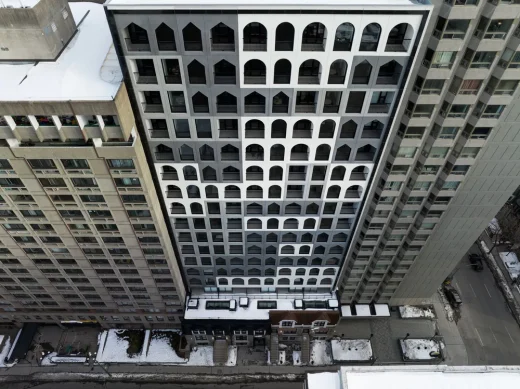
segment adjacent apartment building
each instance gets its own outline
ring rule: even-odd
[[[88,3],[69,4],[64,0],[2,0],[0,7],[0,322],[9,323],[33,322],[62,324],[71,323],[98,323],[103,326],[178,327],[183,313],[185,290],[172,245],[134,118],[102,5]]]
[[[289,1],[273,4],[228,0],[207,2],[110,0],[105,6],[140,133],[146,139],[148,156],[153,162],[156,184],[172,226],[181,267],[192,296],[249,294],[259,296],[270,294],[321,295],[324,302],[335,289],[357,224],[381,161],[382,151],[390,140],[390,129],[413,65],[421,42],[430,16],[431,5],[404,0],[365,2],[332,0],[297,3]]]

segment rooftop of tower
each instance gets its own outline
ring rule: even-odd
[[[0,101],[65,101],[69,100],[84,101],[113,100],[122,82],[122,74],[113,45],[103,6],[98,4],[88,3],[69,3],[72,13],[78,27],[75,35],[55,61],[25,62],[0,62]],[[35,0],[22,0],[22,4],[36,3]]]
[[[266,1],[258,0],[249,1],[239,0],[199,0],[195,1],[191,0],[107,0],[105,5],[109,9],[113,10],[122,9],[143,10],[166,9],[176,10],[189,9],[245,9],[296,9],[301,10],[315,8],[325,9],[330,8],[339,9],[360,10],[372,8],[393,7],[430,6],[429,0],[335,0],[270,0]]]

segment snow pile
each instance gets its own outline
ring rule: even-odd
[[[280,350],[279,353],[278,364],[280,365],[284,365],[286,362],[286,351],[284,350]]]
[[[332,365],[332,357],[330,349],[330,342],[323,340],[315,340],[311,342],[310,365],[318,366],[323,365]]]
[[[183,364],[187,362],[187,359],[179,357],[175,351],[170,344],[169,340],[168,335],[172,333],[178,333],[178,331],[172,330],[166,330],[162,331],[155,330],[152,335],[150,343],[148,348],[148,352],[144,361],[150,363],[177,364]]]
[[[452,322],[455,318],[455,313],[442,289],[443,288],[438,288],[438,292],[442,301],[445,312],[446,317],[448,321]]]
[[[435,319],[436,317],[432,307],[426,306],[414,306],[406,305],[401,307],[400,305],[399,310],[401,318],[405,319],[412,318],[420,318]]]
[[[293,350],[292,357],[293,361],[293,365],[296,366],[300,366],[301,364],[301,351],[299,351]]]
[[[440,342],[430,339],[401,339],[399,340],[404,360],[419,361],[435,360],[441,358],[441,349]]]
[[[57,356],[57,352],[53,352],[48,354],[43,358],[41,362],[41,366],[56,366],[57,364],[64,363],[80,363],[84,364],[88,361],[86,357],[74,356]]]
[[[43,366],[56,366],[57,364],[52,361],[51,358],[57,356],[57,354],[55,351],[44,356],[41,361],[40,365]]]
[[[237,360],[237,347],[235,346],[228,346],[228,359],[226,363],[226,366],[236,366]]]
[[[345,361],[368,361],[372,359],[373,354],[370,340],[366,339],[332,339],[331,342],[332,354],[333,360],[338,362]]]
[[[11,348],[11,344],[10,337],[8,337],[0,353],[0,367],[6,367],[5,362],[6,359],[9,352]],[[3,340],[4,336],[3,335],[0,339],[0,344]]]
[[[197,366],[214,366],[213,359],[213,346],[198,346],[191,351],[189,360],[186,365]]]
[[[103,332],[101,337],[97,354],[97,362],[137,363],[140,361],[142,354],[136,354],[131,357],[127,354],[127,349],[129,346],[129,342],[118,335],[124,331],[124,330],[111,329]]]

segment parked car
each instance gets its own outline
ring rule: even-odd
[[[455,308],[460,306],[462,303],[462,301],[458,292],[452,285],[445,285],[443,286],[444,292],[451,306]]]
[[[483,271],[483,259],[480,255],[471,253],[468,257],[471,264],[472,269],[478,272]]]

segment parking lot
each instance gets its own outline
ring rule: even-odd
[[[496,285],[492,274],[486,264],[481,272],[474,271],[466,255],[456,270],[452,283],[459,292],[463,303],[460,308],[460,318],[457,324],[468,354],[468,363],[472,365],[520,365],[520,328],[509,311],[502,294]],[[479,248],[475,244],[469,251],[480,254]]]

